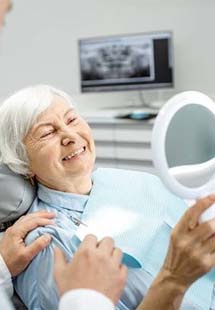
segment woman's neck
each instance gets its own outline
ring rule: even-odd
[[[92,182],[91,178],[81,178],[81,177],[77,179],[74,179],[63,186],[66,189],[62,191],[73,193],[85,195],[90,193],[92,186]]]
[[[91,191],[92,185],[91,175],[89,175],[85,176],[73,177],[74,178],[68,180],[66,179],[65,179],[60,182],[58,180],[57,184],[53,183],[45,182],[42,180],[41,181],[38,177],[38,181],[43,185],[51,189],[70,193],[86,195],[87,194]]]

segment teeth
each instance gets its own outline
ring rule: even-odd
[[[83,147],[78,150],[65,157],[64,160],[69,160],[74,157],[78,155],[84,151],[84,147]]]

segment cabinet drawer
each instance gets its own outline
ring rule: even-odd
[[[133,145],[126,146],[116,145],[116,157],[118,160],[122,159],[141,160],[152,160],[152,153],[151,148],[147,148],[142,146],[135,146],[137,145],[131,146]]]
[[[105,128],[101,127],[97,127],[95,128],[91,128],[93,133],[94,140],[97,141],[113,141],[114,139],[114,133],[112,128]]]
[[[116,160],[111,158],[97,158],[95,164],[95,169],[100,167],[103,168],[105,167],[110,168],[117,168],[116,164]]]
[[[113,145],[109,144],[96,144],[96,157],[99,158],[105,158],[103,159],[107,158],[114,159],[116,156],[116,151]]]
[[[132,129],[116,129],[115,132],[115,141],[120,142],[120,141],[127,142],[141,142],[150,143],[151,139],[152,133],[151,129],[140,128],[138,129],[134,129],[130,128]]]

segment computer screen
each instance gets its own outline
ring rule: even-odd
[[[124,90],[154,88],[173,87],[173,52],[172,33],[168,31],[164,32],[147,33],[128,35],[113,36],[83,39],[79,40],[80,69],[81,85],[81,92],[88,92]]]

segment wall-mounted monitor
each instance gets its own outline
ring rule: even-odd
[[[80,69],[81,85],[81,92],[88,92],[124,90],[155,88],[173,87],[173,45],[171,32],[165,31],[166,32],[147,33],[128,35],[113,36],[83,39],[79,40]]]

